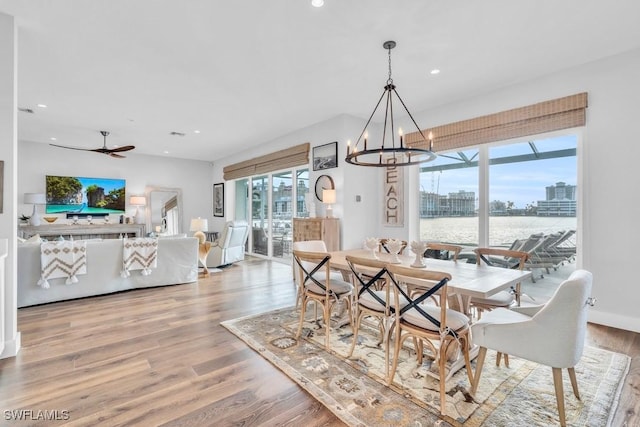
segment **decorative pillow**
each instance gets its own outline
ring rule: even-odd
[[[25,241],[24,243],[41,243],[43,239],[41,238],[39,234],[35,234],[37,235],[34,235]]]

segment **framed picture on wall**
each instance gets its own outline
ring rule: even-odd
[[[337,149],[337,141],[319,146],[313,148],[313,171],[334,168],[338,166]]]
[[[213,185],[213,217],[224,217],[224,183],[218,183]]]

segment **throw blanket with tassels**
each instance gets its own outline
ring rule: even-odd
[[[48,279],[55,278],[66,277],[66,284],[78,283],[77,275],[86,274],[87,270],[86,259],[86,242],[82,241],[61,241],[59,242],[47,242],[41,243],[41,277],[37,284],[47,290],[50,286]]]
[[[142,270],[141,275],[149,275],[153,271],[150,269],[157,267],[157,258],[158,238],[125,238],[123,241],[123,269],[121,274],[122,278],[130,276],[130,270]]]

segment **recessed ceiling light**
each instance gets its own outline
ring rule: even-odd
[[[51,137],[50,140],[55,141],[58,139],[55,137]]]
[[[169,154],[169,151],[166,150],[162,152],[165,154]]]
[[[430,71],[430,74],[435,75],[436,75],[440,73],[440,70],[438,69],[434,69]]]
[[[318,8],[323,6],[324,4],[324,0],[312,0],[311,4],[315,7],[317,7]]]
[[[47,108],[47,105],[43,104],[37,104],[37,107],[42,108]]]
[[[194,133],[199,134],[200,132],[200,130],[194,130]]]

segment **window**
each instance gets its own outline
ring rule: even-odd
[[[551,138],[530,140],[513,143],[495,143],[482,150],[470,148],[464,151],[440,153],[438,158],[420,169],[420,235],[422,240],[440,241],[470,246],[484,245],[509,247],[517,240],[526,239],[534,234],[550,234],[577,229],[577,163],[576,158],[577,136],[568,135]],[[480,188],[480,166],[487,163],[487,188]],[[479,206],[487,206],[488,212],[484,212]],[[485,193],[486,203],[479,203]],[[488,161],[482,161],[482,155],[487,156]],[[483,230],[483,224],[488,224],[488,228]],[[485,243],[480,236],[487,236]]]

